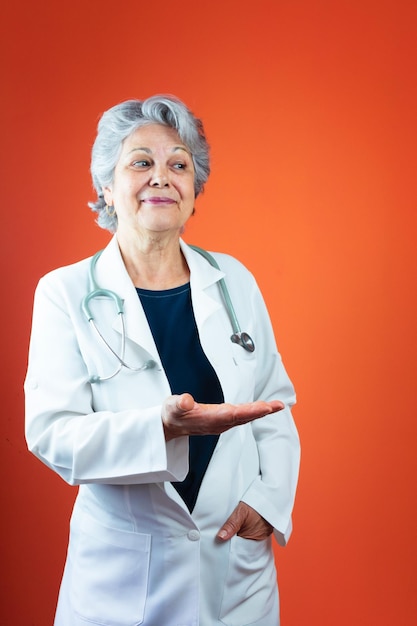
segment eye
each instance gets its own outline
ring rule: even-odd
[[[132,166],[136,168],[144,168],[150,166],[150,161],[146,159],[142,159],[138,160],[134,160],[136,161],[132,162]]]
[[[179,170],[184,169],[188,166],[185,163],[181,162],[176,162],[178,163],[174,163],[173,166],[174,169],[178,169]]]

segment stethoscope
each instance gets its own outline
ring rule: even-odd
[[[81,305],[82,310],[98,337],[112,354],[118,362],[117,368],[114,372],[107,376],[91,375],[90,380],[91,384],[112,379],[120,372],[123,367],[135,372],[146,371],[144,370],[153,369],[158,365],[155,361],[151,359],[147,361],[139,367],[134,367],[125,362],[126,333],[124,315],[124,305],[122,300],[115,292],[108,289],[104,289],[99,286],[95,278],[95,270],[96,264],[103,251],[103,249],[95,254],[92,258],[89,269],[89,277],[92,289],[83,299]],[[121,323],[121,340],[120,355],[115,351],[105,338],[96,325],[95,320],[90,308],[90,302],[95,299],[104,297],[110,299],[114,302],[117,313],[120,317]],[[249,352],[253,352],[255,348],[254,342],[248,333],[242,331],[240,327],[232,301],[224,278],[220,278],[219,284],[222,294],[224,302],[232,327],[233,333],[230,338],[232,342],[239,345]],[[190,247],[201,255],[215,268],[220,270],[219,265],[212,255],[205,250],[196,246],[190,245]]]

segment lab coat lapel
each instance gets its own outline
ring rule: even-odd
[[[146,350],[154,359],[158,357],[156,346],[135,288],[127,272],[121,255],[116,236],[114,236],[97,261],[95,272],[96,280],[100,287],[111,290],[118,294],[124,303],[126,336]],[[200,332],[204,330],[206,321],[215,313],[224,306],[221,299],[210,296],[207,292],[208,288],[225,276],[223,272],[211,266],[209,262],[191,248],[180,239],[180,245],[190,270],[190,277],[193,309],[196,322]],[[120,315],[114,318],[113,327],[116,331],[121,332],[121,326]],[[210,342],[213,346],[216,341],[216,337],[211,337]],[[230,358],[230,350],[226,351]]]
[[[95,274],[98,285],[102,288],[111,290],[118,294],[122,300],[124,305],[124,316],[126,335],[129,339],[142,347],[151,355],[153,359],[157,359],[157,350],[142,307],[135,288],[128,274],[124,264],[118,244],[116,236],[114,236],[97,261]],[[115,331],[121,333],[122,326],[119,314],[114,320],[112,325]]]
[[[221,383],[224,395],[228,402],[237,401],[240,386],[238,369],[236,360],[233,354],[233,345],[230,339],[232,332],[232,327],[218,283],[221,278],[225,277],[225,273],[220,269],[215,268],[197,252],[186,246],[181,242],[182,248],[191,272],[191,288],[193,308],[202,346],[205,353],[215,370]]]
[[[198,327],[202,328],[206,320],[222,306],[218,301],[209,296],[205,290],[212,285],[220,280],[224,276],[223,272],[211,266],[209,262],[198,253],[185,244],[184,240],[180,240],[181,248],[190,270],[190,278],[192,294],[193,311]]]

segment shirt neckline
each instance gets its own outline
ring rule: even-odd
[[[161,290],[152,290],[136,287],[136,290],[139,296],[152,297],[156,298],[161,297],[173,296],[178,295],[182,293],[190,291],[190,281],[184,284],[173,288]]]

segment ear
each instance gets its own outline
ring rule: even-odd
[[[112,191],[110,187],[102,187],[102,190],[104,198],[105,201],[108,206],[112,206],[113,204],[113,202]]]

